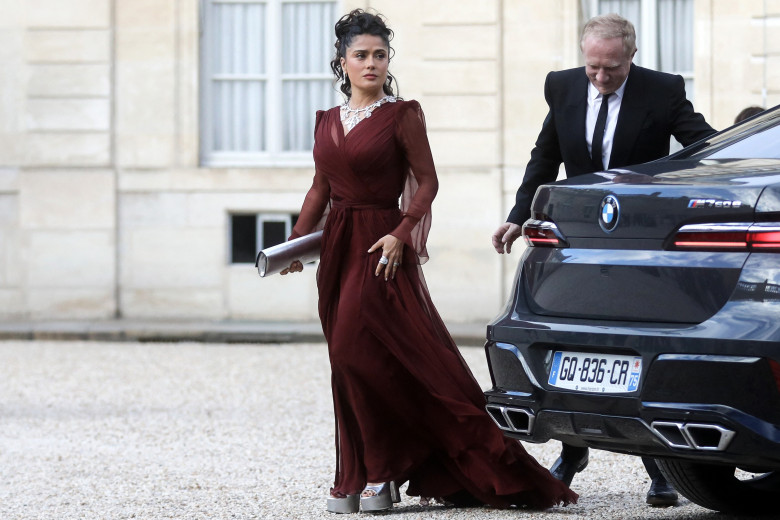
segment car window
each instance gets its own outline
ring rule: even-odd
[[[697,160],[706,159],[780,159],[780,110],[775,109],[764,113],[756,118],[734,126],[685,148],[669,157],[673,160],[688,159]]]
[[[715,151],[704,150],[697,155],[696,159],[701,153],[701,158],[716,159],[766,158],[767,159],[776,159],[780,158],[780,125],[776,125],[762,131],[737,140],[721,147],[714,147]]]

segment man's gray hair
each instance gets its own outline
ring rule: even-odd
[[[580,43],[582,51],[585,39],[590,36],[602,39],[622,38],[624,50],[627,56],[633,55],[636,50],[636,34],[635,29],[632,23],[618,14],[613,13],[592,17],[585,25],[583,29]]]

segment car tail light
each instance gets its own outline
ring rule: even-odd
[[[745,251],[768,250],[780,250],[780,224],[772,223],[726,223],[722,224],[705,224],[687,225],[680,228],[673,238],[672,245],[674,249],[687,250],[724,250]]]
[[[568,247],[568,244],[556,225],[552,222],[532,219],[530,219],[524,223],[522,230],[523,237],[528,246],[533,247]]]
[[[752,226],[748,231],[748,242],[753,249],[780,249],[780,225],[774,224],[757,224]]]
[[[779,363],[773,359],[769,359],[769,362],[774,379],[779,392],[780,392],[780,363]]]

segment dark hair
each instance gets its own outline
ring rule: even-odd
[[[336,50],[335,56],[331,63],[331,68],[336,78],[336,82],[341,81],[340,91],[350,98],[352,93],[350,80],[345,75],[341,65],[341,58],[346,58],[346,51],[356,36],[366,34],[380,37],[387,46],[390,56],[394,52],[390,44],[393,37],[393,31],[386,24],[382,16],[378,14],[373,14],[360,9],[356,9],[341,17],[335,25],[335,31],[336,41],[334,46]],[[386,95],[394,95],[392,84],[395,78],[388,72],[386,81],[382,88]]]
[[[764,111],[763,107],[755,106],[750,106],[745,108],[737,115],[735,119],[734,124],[736,124],[755,115]]]

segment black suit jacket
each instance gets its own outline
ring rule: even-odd
[[[684,81],[681,76],[658,72],[631,64],[614,135],[609,167],[614,168],[651,161],[669,154],[670,136],[686,146],[716,132],[686,99]],[[564,164],[567,177],[593,172],[585,135],[586,131],[587,95],[589,82],[584,67],[549,73],[545,82],[544,93],[549,109],[516,196],[516,203],[506,220],[520,225],[529,218],[532,199],[539,185],[556,181],[560,165]]]

